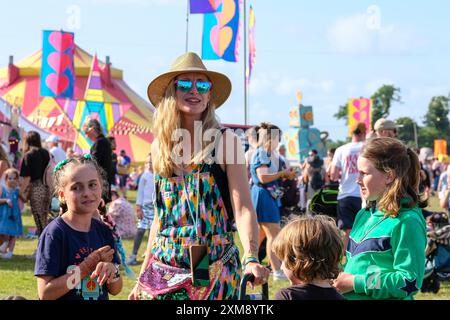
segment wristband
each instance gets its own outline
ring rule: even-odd
[[[258,258],[254,256],[249,256],[245,258],[242,265],[244,269],[248,263],[257,262],[255,263],[260,263]]]

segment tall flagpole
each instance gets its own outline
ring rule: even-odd
[[[244,33],[244,124],[246,125],[248,124],[247,105],[247,34],[246,13],[246,0],[243,0],[243,7],[244,5],[243,11],[244,29],[243,27]]]
[[[186,44],[185,48],[186,54],[188,51],[188,37],[189,21],[189,13],[190,9],[189,0],[187,0],[187,5],[186,22]]]

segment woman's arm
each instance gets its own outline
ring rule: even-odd
[[[449,198],[450,190],[446,189],[444,193],[444,198],[443,196],[440,200],[440,207],[444,209],[447,209],[448,207],[448,202]]]
[[[243,150],[241,146],[240,139],[232,133],[226,132],[225,137],[224,150],[233,151],[236,156],[232,162],[226,162],[225,169],[227,175],[230,195],[232,205],[235,216],[236,225],[243,248],[244,252],[244,257],[258,257],[259,235],[258,225],[255,211],[251,200],[248,182],[247,180],[246,169]],[[255,285],[267,281],[268,271],[258,263],[254,262],[248,264],[245,269],[245,273],[253,273],[255,277]],[[226,148],[227,141],[233,143],[231,148]],[[227,160],[228,156],[221,159]]]
[[[283,170],[276,173],[268,173],[269,169],[268,167],[264,165],[265,166],[261,166],[256,169],[257,176],[259,181],[264,184],[278,180],[285,177],[290,170],[290,169]]]

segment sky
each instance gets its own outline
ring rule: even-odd
[[[289,110],[297,105],[296,93],[299,89],[303,94],[303,104],[313,106],[315,128],[328,132],[331,140],[346,139],[347,129],[344,120],[337,120],[332,116],[350,97],[370,97],[382,84],[392,84],[401,89],[402,103],[393,103],[389,119],[405,116],[411,117],[421,124],[431,98],[437,95],[448,95],[450,90],[450,43],[448,39],[450,2],[443,0],[377,1],[355,0],[326,1],[286,0],[282,1],[262,0],[246,0],[246,8],[252,5],[255,15],[256,59],[248,92],[248,123],[253,125],[267,120],[285,130],[289,128]],[[6,67],[10,54],[18,61],[40,49],[42,45],[42,30],[62,30],[74,32],[77,45],[92,54],[96,52],[102,62],[108,54],[113,66],[123,70],[125,81],[139,94],[146,99],[147,84],[158,75],[168,70],[174,59],[185,52],[187,23],[187,0],[46,0],[34,1],[16,0],[12,1],[0,0],[0,67]],[[232,80],[233,88],[230,98],[217,112],[221,122],[244,124],[244,58],[242,25],[238,63],[233,63],[222,60],[204,60],[208,69],[225,73]],[[188,50],[201,54],[203,15],[189,15],[188,30]]]

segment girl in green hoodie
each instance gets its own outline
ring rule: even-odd
[[[344,270],[334,282],[335,288],[348,299],[413,299],[414,294],[418,292],[421,287],[424,275],[426,238],[426,224],[420,209],[423,205],[418,192],[420,164],[416,153],[396,139],[383,137],[370,139],[363,148],[357,162],[359,174],[357,181],[361,189],[361,194],[368,204],[366,208],[360,210],[357,215],[351,232],[346,254],[346,261]]]

